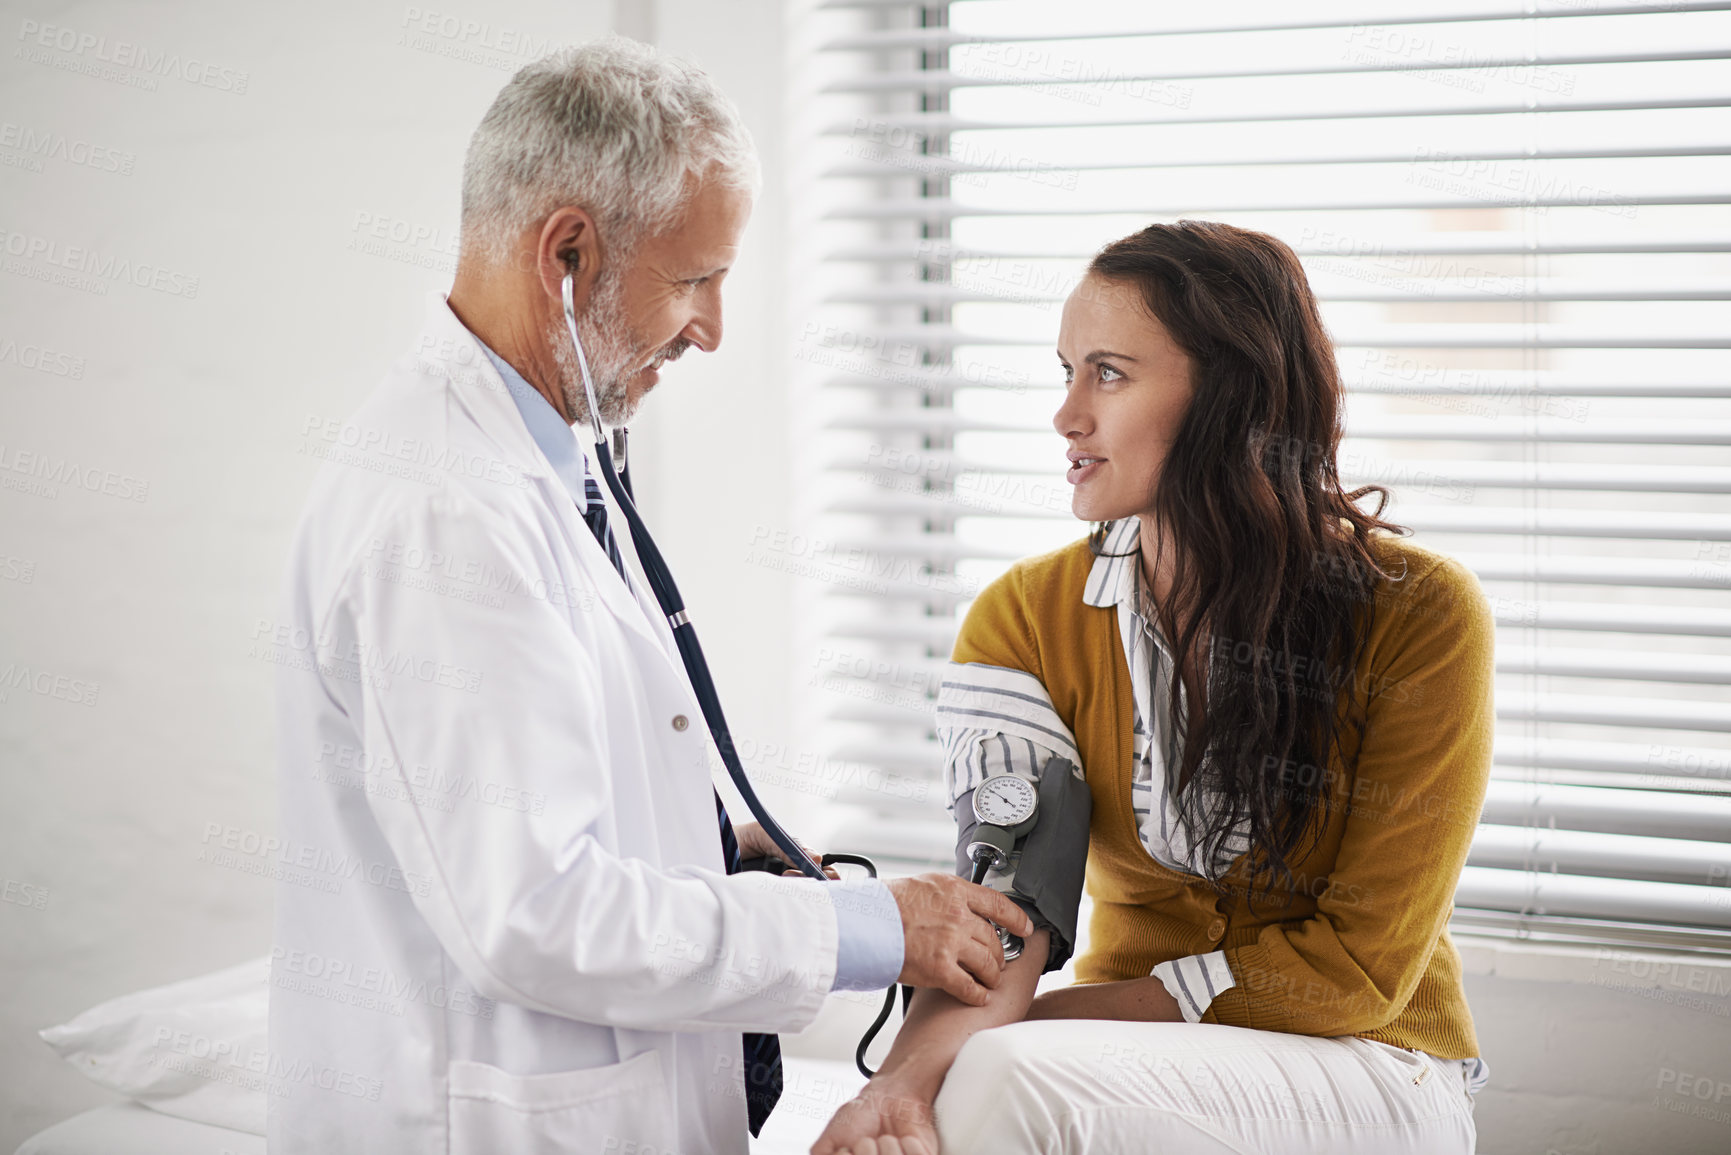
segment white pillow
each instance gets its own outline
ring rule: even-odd
[[[270,1076],[266,1051],[270,960],[268,956],[204,976],[126,995],[91,1008],[67,1023],[38,1032],[57,1053],[98,1084],[165,1114],[259,1135],[265,1132],[266,1086]]]

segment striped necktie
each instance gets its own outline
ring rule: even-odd
[[[774,1034],[748,1033],[743,1036],[744,1086],[750,1133],[756,1138],[779,1098],[783,1088],[782,1065],[778,1037]],[[609,525],[600,487],[585,465],[584,489],[588,507],[584,519],[626,584],[630,585],[618,545]],[[727,874],[738,873],[741,861],[739,846],[723,802],[716,791],[715,798],[722,852]]]
[[[611,563],[629,587],[630,583],[618,545],[609,525],[600,486],[585,464],[584,488],[587,506],[584,518],[592,532],[605,551]]]

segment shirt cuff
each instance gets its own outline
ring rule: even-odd
[[[903,967],[904,939],[899,908],[893,895],[881,880],[869,877],[827,882],[837,925],[837,961],[831,990],[881,990],[895,983]]]
[[[1186,1023],[1197,1023],[1217,995],[1236,985],[1224,951],[1215,951],[1207,954],[1190,956],[1158,964],[1152,971],[1153,976],[1159,978],[1168,992],[1177,1002]]]

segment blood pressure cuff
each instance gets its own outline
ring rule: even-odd
[[[1048,930],[1051,942],[1043,973],[1061,969],[1073,954],[1089,841],[1091,797],[1087,783],[1079,777],[1072,761],[1054,754],[1040,769],[1037,784],[1038,809],[1035,825],[1015,843],[1008,871],[989,871],[983,884],[1004,893],[1022,909],[1037,927]],[[959,829],[956,851],[957,871],[962,877],[972,877],[973,865],[967,849],[978,823],[972,807],[973,789],[957,798],[954,809]]]

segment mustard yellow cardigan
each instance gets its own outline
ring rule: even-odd
[[[953,660],[1021,669],[1040,679],[1078,743],[1093,803],[1085,886],[1094,903],[1088,949],[1075,963],[1078,982],[1095,983],[1144,977],[1165,960],[1224,949],[1237,984],[1214,998],[1201,1021],[1316,1036],[1359,1036],[1452,1059],[1478,1055],[1477,1039],[1462,986],[1460,957],[1445,928],[1488,785],[1493,739],[1493,618],[1476,577],[1458,561],[1381,532],[1374,543],[1386,570],[1402,578],[1379,583],[1372,630],[1352,682],[1339,688],[1344,715],[1350,693],[1367,713],[1362,743],[1349,727],[1341,740],[1358,763],[1337,756],[1330,767],[1269,767],[1294,791],[1324,784],[1326,823],[1313,849],[1290,863],[1297,885],[1247,908],[1243,856],[1228,875],[1229,896],[1221,900],[1198,877],[1170,871],[1152,858],[1139,839],[1132,807],[1132,686],[1113,607],[1095,608],[1083,602],[1084,583],[1094,560],[1085,540],[1018,564],[980,593],[954,646]]]

